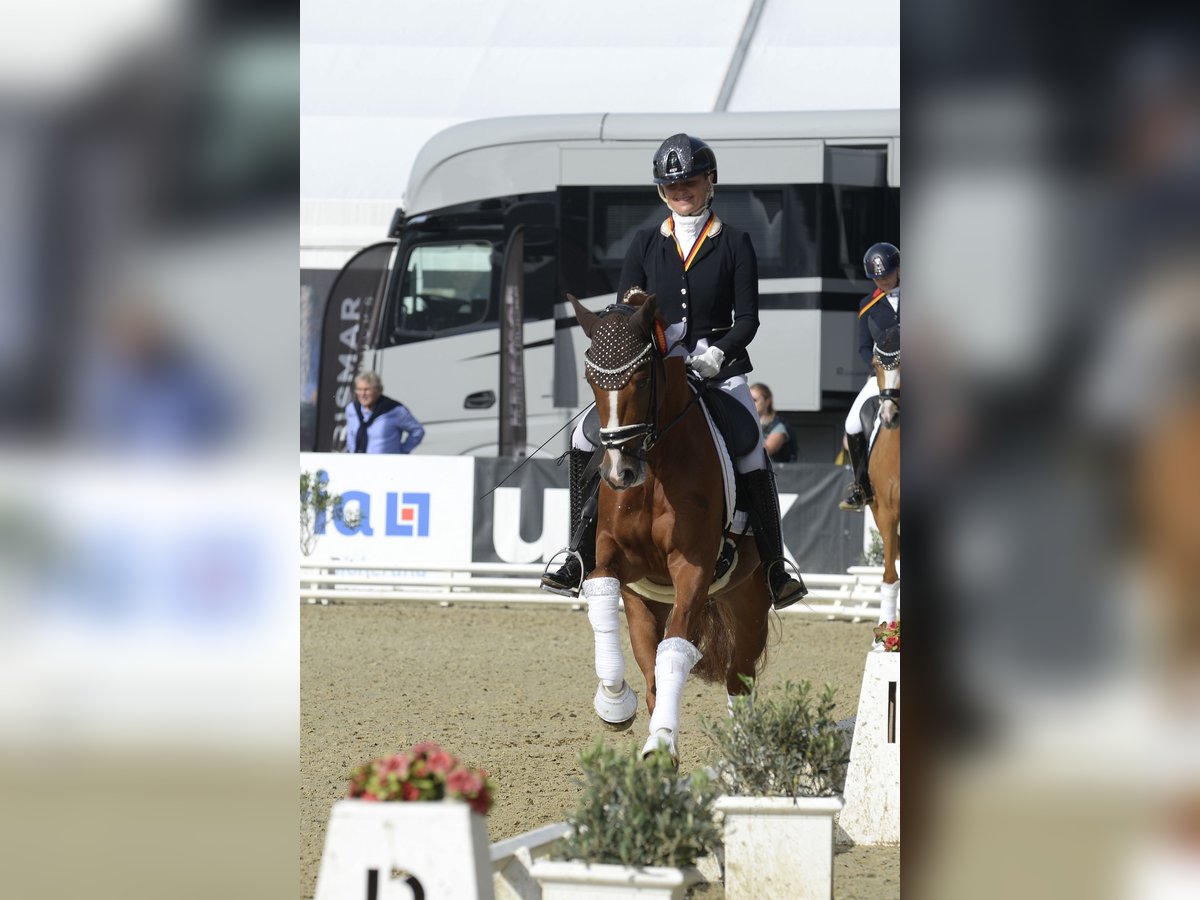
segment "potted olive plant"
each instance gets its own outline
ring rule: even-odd
[[[545,859],[537,862],[530,871],[541,885],[543,900],[571,900],[575,898],[624,898],[680,900],[692,885],[703,879],[695,863],[720,841],[720,832],[714,820],[713,803],[718,788],[702,771],[687,777],[679,774],[666,751],[657,751],[644,760],[632,745],[623,753],[599,743],[580,754],[582,792],[576,810],[566,821],[572,830]]]
[[[833,688],[827,685],[819,697],[814,699],[809,683],[788,683],[768,696],[760,693],[753,681],[746,679],[751,692],[733,699],[728,719],[702,724],[714,747],[714,766],[723,794],[714,804],[724,819],[725,897],[731,899],[782,896],[804,900],[832,898],[834,838],[834,818],[842,807],[841,789],[848,760],[847,737],[833,718]]]
[[[405,883],[414,896],[493,898],[486,815],[491,807],[494,787],[486,771],[469,767],[434,742],[424,741],[403,752],[386,756],[356,767],[350,775],[347,797],[333,804],[318,876],[315,900],[337,900],[344,897],[387,895],[387,882],[397,880]]]

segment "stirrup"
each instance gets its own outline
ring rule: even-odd
[[[540,581],[540,589],[562,596],[575,598],[579,596],[584,578],[586,574],[580,551],[567,549],[559,551],[548,560]],[[573,588],[565,586],[565,582],[556,579],[570,564],[572,560],[577,561],[579,568],[579,581]],[[552,573],[550,569],[557,557],[565,553],[568,559]]]
[[[786,558],[782,557],[769,565],[766,570],[766,581],[773,609],[782,610],[807,596],[808,591],[797,569],[794,577],[788,574],[788,568],[796,569]],[[777,568],[788,578],[785,584],[798,584],[798,589],[781,597],[777,594],[772,581],[772,574]]]
[[[865,492],[856,481],[847,492],[845,496],[839,503],[839,509],[847,511],[854,511],[861,512],[868,503]]]

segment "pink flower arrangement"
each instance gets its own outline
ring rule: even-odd
[[[881,623],[874,630],[874,637],[877,642],[881,642],[885,652],[900,652],[900,622],[897,618],[889,623]]]
[[[487,814],[492,804],[494,785],[485,770],[468,767],[436,743],[427,741],[416,744],[408,751],[380,758],[356,767],[351,773],[347,797],[369,801],[435,801],[449,799],[465,801],[476,813]]]

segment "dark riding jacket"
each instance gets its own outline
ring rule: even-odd
[[[899,325],[900,319],[898,310],[893,310],[891,304],[886,298],[886,292],[877,289],[861,299],[858,316],[860,354],[869,368],[873,368],[873,358],[874,344],[881,335],[890,328]]]
[[[718,346],[726,356],[721,376],[743,375],[751,371],[752,365],[746,349],[759,327],[759,308],[757,258],[749,236],[741,230],[727,226],[713,213],[713,221],[692,250],[692,260],[686,271],[672,229],[671,216],[658,228],[638,231],[627,252],[618,284],[618,301],[632,287],[640,287],[656,295],[658,313],[668,325],[681,323],[686,325],[684,342],[690,353],[701,338],[707,338],[710,346]]]

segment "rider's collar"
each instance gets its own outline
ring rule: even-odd
[[[721,231],[723,224],[715,212],[709,210],[701,214],[706,222],[708,213],[711,211],[712,225],[708,233],[708,237],[713,237]],[[660,233],[665,237],[672,237],[671,222],[673,217],[678,218],[672,213],[663,222],[660,226]],[[698,217],[687,217],[690,218],[700,218]]]

